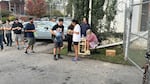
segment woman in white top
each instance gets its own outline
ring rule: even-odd
[[[77,20],[72,20],[72,25],[74,26],[73,35],[73,41],[75,54],[75,58],[73,58],[73,61],[78,61],[78,44],[80,41],[81,35],[80,37],[81,31],[80,25],[79,25]]]

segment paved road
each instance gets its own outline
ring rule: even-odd
[[[5,48],[5,51],[0,52],[0,84],[141,84],[141,78],[140,73],[135,67],[119,65],[99,61],[84,59],[81,61],[76,63],[71,61],[71,57],[64,57],[64,59],[63,60],[55,61],[51,58],[53,58],[51,54],[48,54],[47,50],[51,51],[51,44],[47,45],[48,44],[41,45],[40,41],[36,46],[36,50],[35,48],[36,53],[34,54],[25,55],[23,49],[18,51],[15,47],[11,48]]]

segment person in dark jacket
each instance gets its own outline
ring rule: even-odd
[[[72,52],[72,44],[73,40],[72,42],[73,37],[73,33],[72,32],[74,28],[75,27],[71,24],[68,28],[67,35],[68,47],[68,53]]]
[[[86,32],[89,28],[90,30],[90,24],[88,23],[88,19],[87,18],[83,18],[83,21],[81,25],[80,24],[81,30],[81,35],[82,37],[86,37]]]
[[[33,18],[29,18],[30,21],[25,27],[26,36],[28,41],[28,45],[26,49],[25,53],[28,54],[28,50],[31,46],[31,51],[32,49],[31,53],[35,53],[33,49],[34,48],[35,40],[34,32],[36,32]]]
[[[24,39],[22,34],[22,30],[23,26],[22,23],[19,22],[17,18],[14,23],[12,25],[12,29],[14,32],[16,36],[15,39],[18,51],[20,49],[19,42],[19,40],[23,42],[24,45]]]

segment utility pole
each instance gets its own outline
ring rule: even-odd
[[[11,4],[10,0],[8,2],[9,6],[9,10],[11,13]]]
[[[53,1],[49,0],[48,0],[49,10],[48,14],[49,14],[50,17],[51,15],[51,2]]]
[[[75,8],[73,3],[72,6],[72,20],[75,16]]]
[[[66,9],[65,5],[65,1],[63,0],[63,8],[64,18],[66,14],[65,13],[65,7]]]
[[[91,26],[92,18],[92,0],[89,0],[89,10],[90,8],[89,13],[89,23]]]
[[[125,53],[126,41],[126,34],[127,22],[127,1],[125,1],[125,13],[124,17],[125,15],[124,22],[124,27],[123,40],[123,51],[125,57]]]

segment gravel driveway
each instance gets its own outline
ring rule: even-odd
[[[127,66],[114,64],[98,61],[86,59],[82,59],[82,61],[76,63],[71,61],[71,57],[66,57],[65,56],[63,60],[54,61],[52,55],[45,52],[43,51],[51,51],[52,49],[52,44],[41,44],[41,42],[40,42],[36,44],[35,54],[30,54],[28,55],[24,54],[24,49],[20,50],[18,50],[14,47],[10,48],[5,48],[5,50],[0,52],[0,84],[141,84],[141,82],[142,78],[140,72],[135,67],[131,66]]]

